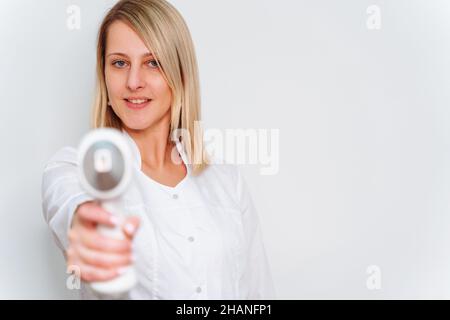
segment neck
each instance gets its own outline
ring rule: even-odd
[[[162,119],[156,124],[148,128],[141,130],[130,129],[124,126],[124,128],[130,136],[135,142],[139,149],[141,157],[141,167],[145,164],[146,167],[156,170],[162,170],[171,160],[171,152],[174,145],[169,139],[170,121],[170,112]]]

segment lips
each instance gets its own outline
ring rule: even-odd
[[[149,105],[149,103],[153,100],[146,98],[140,98],[142,97],[137,98],[133,97],[134,98],[125,99],[126,104],[130,109],[134,109],[134,110],[138,109],[142,109]]]

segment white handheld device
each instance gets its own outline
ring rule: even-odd
[[[126,214],[124,209],[122,196],[130,185],[132,174],[131,152],[126,140],[122,133],[118,130],[110,128],[94,129],[84,136],[79,146],[79,179],[81,184],[85,191],[100,201],[101,206],[107,211],[119,218],[121,222]],[[93,282],[90,284],[92,289],[98,293],[109,295],[120,295],[127,292],[135,286],[137,282],[136,274],[133,266],[130,266],[123,274],[109,281]],[[104,225],[98,225],[97,230],[103,235],[117,239],[125,239],[121,226],[111,227]]]

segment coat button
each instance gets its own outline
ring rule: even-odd
[[[178,195],[177,194],[173,194],[172,197],[172,198],[176,200],[177,198],[178,200]]]
[[[201,287],[197,287],[196,290],[197,293],[201,293],[202,290]]]
[[[187,239],[191,242],[195,241],[194,240],[194,237],[192,236],[191,236]]]

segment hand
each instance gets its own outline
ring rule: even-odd
[[[94,202],[85,202],[78,207],[73,217],[71,228],[68,235],[69,239],[69,246],[67,250],[67,265],[71,266],[75,265],[79,267],[81,280],[88,282],[105,281],[113,279],[123,273],[126,269],[134,260],[132,254],[132,240],[139,226],[139,217],[135,216],[129,217],[122,223],[114,216],[107,212],[98,204]],[[97,231],[97,224],[101,224],[112,227],[121,225],[126,239],[118,240],[103,236]]]

